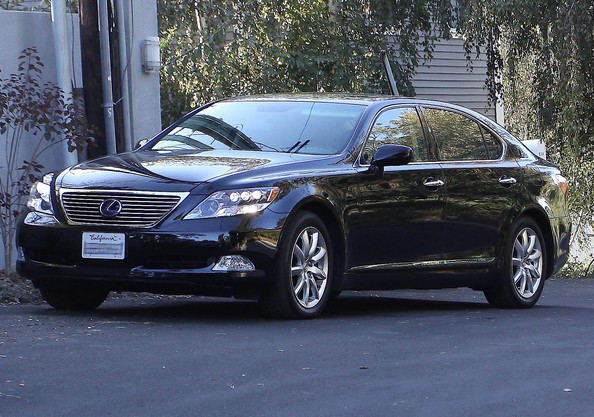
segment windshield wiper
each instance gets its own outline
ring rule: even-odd
[[[293,151],[293,149],[294,149],[300,145],[301,143],[301,141],[298,141],[287,150],[284,152],[289,153]]]
[[[296,153],[311,142],[312,141],[308,139],[309,140],[306,140],[295,149],[294,148],[293,152]]]
[[[295,153],[302,149],[305,146],[311,142],[312,141],[308,139],[302,143],[301,141],[298,141],[287,150],[284,152],[288,153],[295,152]]]

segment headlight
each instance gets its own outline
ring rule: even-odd
[[[275,187],[263,187],[259,188],[255,188],[221,191],[216,192],[212,194],[195,207],[189,214],[184,217],[185,220],[192,219],[199,219],[230,216],[255,213],[262,211],[270,205],[279,194],[279,188]]]
[[[41,181],[34,183],[30,190],[30,194],[27,201],[27,206],[34,211],[47,214],[53,214],[53,212],[50,195],[50,184],[54,174],[46,174]]]

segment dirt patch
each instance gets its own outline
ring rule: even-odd
[[[41,304],[44,302],[38,289],[34,287],[30,281],[21,277],[16,274],[10,276],[0,273],[0,304]],[[184,299],[190,298],[193,296],[183,295],[164,295],[145,293],[137,293],[125,292],[121,293],[115,292],[111,292],[108,299],[137,299],[141,298],[150,299],[175,299],[179,298]]]
[[[39,292],[31,283],[31,282],[15,274],[9,276],[1,273],[0,278],[0,303],[40,303],[43,301]]]

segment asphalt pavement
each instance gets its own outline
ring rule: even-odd
[[[594,416],[594,280],[554,280],[547,282],[540,303],[531,310],[501,310],[489,308],[481,293],[465,290],[371,292],[342,294],[327,310],[325,316],[312,321],[282,321],[263,318],[253,302],[197,297],[160,298],[126,297],[110,299],[99,310],[88,313],[62,313],[44,305],[0,305],[0,417],[172,416],[372,416],[457,416]]]

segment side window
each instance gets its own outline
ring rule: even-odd
[[[502,145],[487,132],[484,133],[491,137],[491,141],[495,140],[497,142],[487,145],[479,124],[463,115],[451,111],[429,108],[425,110],[426,120],[432,131],[434,137],[439,149],[441,160],[448,161],[471,160],[481,160],[496,159],[500,156],[501,152],[495,157],[491,157],[491,150],[489,147],[493,148],[493,153],[497,153],[495,148]]]
[[[494,160],[500,158],[503,152],[503,146],[500,140],[491,133],[485,129],[481,128],[488,153],[488,159]]]
[[[409,146],[413,151],[413,157],[412,161],[424,161],[428,160],[426,143],[421,123],[415,108],[394,108],[382,112],[377,118],[372,128],[363,152],[362,159],[362,164],[369,164],[378,148],[386,144],[393,144]]]

